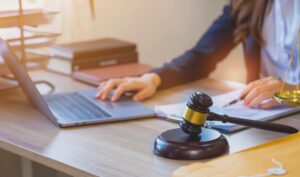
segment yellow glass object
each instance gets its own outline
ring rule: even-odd
[[[274,98],[280,103],[285,104],[291,106],[300,106],[300,101],[299,78],[300,57],[300,29],[299,29],[296,42],[295,43],[291,54],[290,59],[288,66],[288,70],[286,71],[284,80],[281,91],[277,92],[274,94]],[[297,74],[298,72],[297,79],[297,83],[296,90],[288,90],[288,91],[284,89],[290,67],[294,58],[295,51],[297,48],[298,45],[298,55]]]
[[[277,101],[283,104],[285,104],[291,106],[300,106],[300,90],[292,90],[290,91],[284,91],[275,93],[275,95],[274,96]]]

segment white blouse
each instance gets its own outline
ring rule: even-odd
[[[287,71],[291,53],[294,45],[297,40],[297,35],[300,28],[300,0],[274,0],[270,9],[267,9],[262,31],[262,35],[266,43],[266,45],[261,48],[261,69],[260,74],[261,78],[269,76],[274,76],[279,78],[284,79],[285,73]],[[299,46],[297,49],[293,57],[294,57],[293,62],[290,68],[288,77],[287,78],[287,82],[293,84],[297,84],[297,74],[300,80],[300,65],[298,64],[298,60]]]

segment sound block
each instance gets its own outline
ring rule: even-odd
[[[174,129],[166,131],[156,138],[154,145],[154,153],[160,156],[172,159],[187,160],[192,160],[207,159],[220,156],[226,153],[228,153],[229,149],[228,141],[222,134],[215,130],[204,128],[202,128],[201,134],[197,136],[191,136],[185,133],[179,128],[178,129]]]

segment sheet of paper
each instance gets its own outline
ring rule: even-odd
[[[300,107],[290,107],[282,105],[271,109],[263,109],[249,108],[243,105],[243,100],[235,104],[225,108],[222,107],[230,101],[239,97],[241,90],[236,90],[231,92],[230,92],[212,97],[213,101],[213,105],[210,109],[210,111],[223,115],[225,114],[232,117],[248,119],[255,120],[270,120],[281,116],[300,111]],[[174,104],[159,106],[155,106],[155,110],[158,116],[164,117],[168,117],[171,119],[175,119],[180,120],[182,117],[184,109],[185,109],[186,103],[178,103]],[[210,121],[209,126],[227,131],[231,131],[236,130],[239,128],[243,128],[242,126],[238,126],[234,124],[228,123],[224,123],[217,121]]]
[[[249,119],[256,120],[262,120],[279,115],[283,113],[289,112],[296,109],[300,110],[298,108],[285,106],[283,105],[278,106],[271,109],[265,109],[249,108],[245,106],[244,107],[243,101],[241,101],[235,104],[225,108],[223,108],[224,105],[230,101],[239,97],[241,90],[237,90],[231,92],[213,97],[213,99],[214,105],[209,109],[213,112],[221,114],[225,114],[233,117]]]
[[[175,120],[180,120],[183,114],[186,103],[179,103],[175,104],[163,105],[158,105],[154,107],[157,116],[162,117],[167,117],[171,118]]]

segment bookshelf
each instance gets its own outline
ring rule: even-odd
[[[33,49],[44,50],[50,45],[54,44],[55,40],[60,34],[59,32],[54,32],[50,30],[39,27],[42,25],[50,24],[59,12],[54,10],[47,10],[43,7],[31,7],[25,6],[32,2],[26,2],[26,0],[16,0],[15,4],[10,5],[19,7],[8,7],[8,9],[0,9],[0,37],[4,38],[9,44],[20,60],[29,70],[45,68],[48,60],[48,58],[37,55],[30,54],[26,52],[26,49]],[[6,75],[10,73],[2,60],[0,58],[0,76]]]

